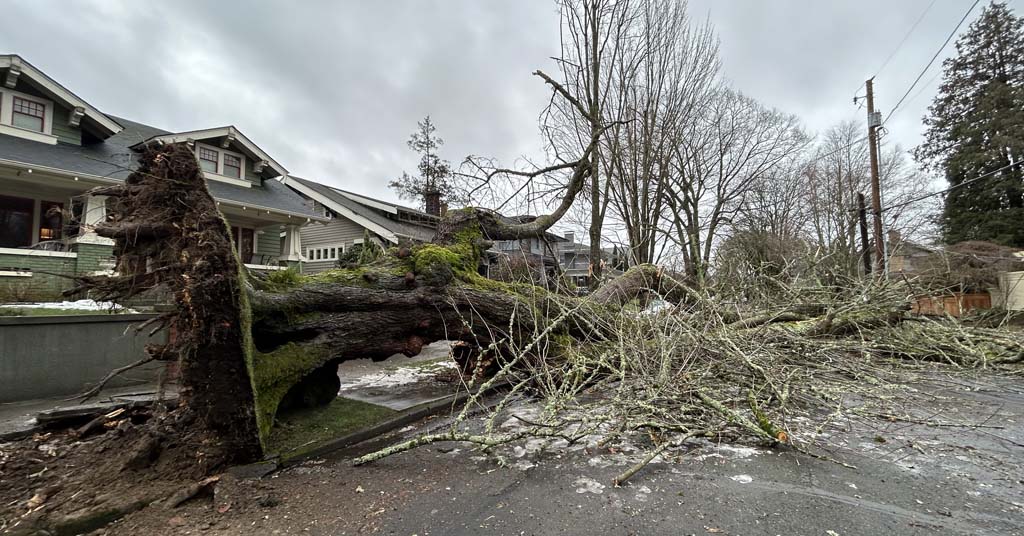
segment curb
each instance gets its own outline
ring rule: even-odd
[[[413,422],[429,416],[437,414],[444,410],[464,402],[474,393],[462,392],[433,401],[424,403],[404,410],[394,417],[370,427],[350,433],[328,441],[304,453],[285,459],[278,456],[277,468],[285,468],[345,448],[382,435]]]

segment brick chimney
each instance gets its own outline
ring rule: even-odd
[[[424,193],[425,203],[425,210],[428,214],[436,216],[441,216],[441,194],[437,191],[429,191]]]
[[[564,233],[564,237],[568,242],[573,243],[575,242],[575,233],[572,231],[567,231]]]

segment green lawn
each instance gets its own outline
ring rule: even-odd
[[[313,449],[324,442],[384,421],[397,413],[395,410],[373,404],[342,398],[337,398],[325,407],[298,410],[278,415],[268,441],[269,450],[286,458],[295,456]]]

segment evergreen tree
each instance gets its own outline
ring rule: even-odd
[[[1001,2],[993,1],[957,42],[957,56],[945,60],[942,86],[925,119],[927,130],[924,143],[915,150],[917,158],[934,170],[943,173],[952,189],[946,196],[942,219],[943,240],[950,244],[968,240],[984,240],[1015,247],[1024,247],[1024,145],[1024,19],[1016,16]],[[960,185],[1006,166],[1011,167],[986,178]]]
[[[444,144],[444,140],[435,134],[436,128],[428,114],[422,121],[418,122],[418,130],[412,134],[407,143],[408,147],[422,156],[418,165],[419,176],[412,176],[405,172],[401,177],[390,182],[389,186],[396,191],[401,198],[405,199],[423,201],[430,195],[439,194],[441,198],[447,202],[458,202],[458,192],[452,180],[453,175],[451,164],[438,156],[437,151]]]

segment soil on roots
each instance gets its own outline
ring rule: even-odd
[[[189,431],[192,419],[184,409],[155,415],[140,409],[105,424],[98,434],[79,438],[74,429],[43,433],[11,443],[0,444],[0,532],[7,534],[78,534],[88,532],[157,501],[163,500],[195,483],[224,465],[226,454],[217,450],[214,442]]]

